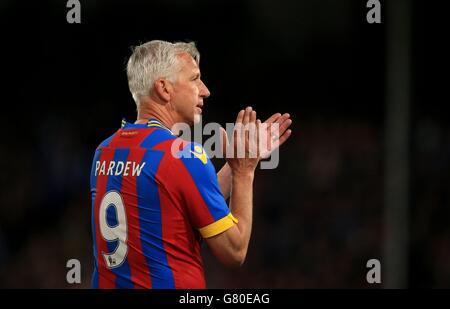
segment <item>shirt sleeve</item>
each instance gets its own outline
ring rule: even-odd
[[[183,149],[179,155],[182,164],[186,169],[189,179],[186,180],[186,185],[180,188],[190,220],[194,227],[199,230],[202,237],[207,238],[220,234],[233,226],[238,220],[232,215],[220,190],[215,169],[202,146],[196,143],[188,143]]]

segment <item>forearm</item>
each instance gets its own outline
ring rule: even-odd
[[[218,181],[220,188],[221,191],[226,201],[230,197],[232,184],[232,174],[231,169],[228,163],[226,163],[217,174]]]
[[[240,236],[241,241],[240,246],[243,251],[245,257],[247,250],[251,234],[252,224],[253,200],[253,187],[254,173],[245,173],[247,174],[233,175],[231,183],[232,183],[230,202],[230,209],[232,213],[238,220],[237,226],[239,230],[241,237]]]

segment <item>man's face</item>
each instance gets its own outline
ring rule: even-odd
[[[200,78],[200,71],[198,66],[192,56],[186,53],[183,53],[178,56],[181,63],[181,71],[177,74],[175,82],[173,84],[173,91],[171,101],[174,111],[177,117],[177,122],[183,122],[191,125],[200,122],[200,117],[202,113],[203,99],[209,97],[210,93],[208,89]]]

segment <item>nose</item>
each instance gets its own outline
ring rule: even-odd
[[[209,90],[203,82],[203,81],[200,80],[201,84],[200,87],[199,96],[201,96],[203,98],[208,98],[210,96],[210,92]]]

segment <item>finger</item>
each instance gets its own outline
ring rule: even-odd
[[[240,111],[234,127],[233,134],[233,158],[244,158],[246,149],[245,144],[244,124],[243,123],[247,113],[247,109]]]
[[[255,110],[252,110],[250,114],[249,121],[249,123],[255,123],[256,121],[256,116],[257,114]]]
[[[285,131],[290,125],[291,124],[291,120],[289,120],[290,116],[288,113],[286,113],[282,115],[279,113],[272,115],[266,122],[264,122],[269,124],[267,128],[267,140],[268,150],[270,151],[276,147],[277,145],[275,142]]]
[[[280,136],[284,134],[289,127],[291,126],[292,122],[291,118],[284,121],[285,122],[280,123],[279,128],[279,134]]]
[[[272,129],[271,127],[270,135],[272,136],[272,140],[277,139],[279,139],[286,131],[290,126],[292,123],[292,119],[290,119],[290,115],[287,113],[285,113],[274,123]]]
[[[256,158],[257,151],[256,150],[258,144],[257,143],[257,135],[256,121],[257,115],[256,111],[253,110],[250,115],[249,126],[249,147],[251,156],[249,157],[254,158]]]
[[[237,123],[233,131],[233,152],[232,156],[233,158],[237,158],[241,157],[242,153],[241,131],[242,125],[241,123]]]
[[[274,140],[275,142],[279,137],[281,135],[280,132],[280,126],[278,122],[273,122],[275,123],[270,124],[270,128],[268,129],[268,133],[269,137],[272,142],[272,146],[274,144]]]
[[[280,113],[276,113],[274,114],[266,120],[263,122],[269,124],[275,122],[280,116],[281,118],[281,114]]]
[[[288,113],[286,113],[282,115],[278,118],[277,118],[275,122],[281,125],[283,123],[290,119],[290,114]]]
[[[260,148],[260,132],[261,120],[259,119],[257,119],[256,124],[256,133],[255,131],[256,136],[255,138],[257,143],[255,144],[257,145],[256,148],[257,158],[260,158],[261,153]]]
[[[236,119],[236,123],[242,123],[243,118],[244,116],[245,110],[241,110],[238,114]]]
[[[250,150],[251,150],[250,131],[249,124],[247,124],[242,128],[243,136],[242,134],[244,146],[245,152],[245,158],[249,158]]]
[[[279,139],[278,143],[278,147],[280,146],[291,136],[292,130],[290,130],[290,129],[286,131]]]
[[[246,130],[248,134],[248,148],[250,156],[250,158],[257,158],[257,151],[256,126],[256,116],[257,114],[255,110],[250,113],[250,117],[249,122],[246,127]]]
[[[232,150],[232,158],[237,158],[241,156],[242,154],[242,148],[243,148],[241,143],[242,141],[241,135],[242,123],[246,112],[245,110],[241,110],[238,114],[236,120],[236,122],[234,128],[232,137],[232,141],[233,149],[231,150],[232,149],[228,150],[231,152]]]
[[[249,148],[249,138],[248,125],[252,111],[252,107],[246,107],[242,123],[241,136],[242,145],[244,149],[245,158],[248,158]]]
[[[290,118],[290,114],[288,113],[283,113],[285,114],[281,115],[282,116],[278,118],[278,121],[281,122],[285,120]]]
[[[266,131],[266,136],[267,152],[270,152],[272,148],[272,131],[273,123],[270,123],[267,128]]]
[[[249,123],[250,115],[252,111],[252,107],[247,107],[245,110],[245,111],[242,123],[244,124],[242,125],[245,125]]]

